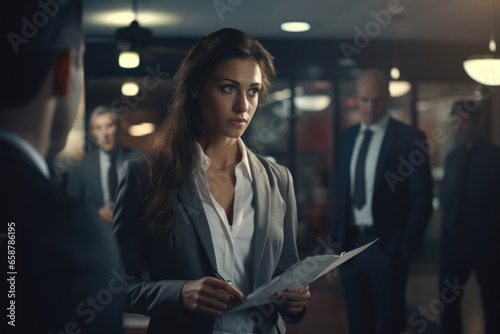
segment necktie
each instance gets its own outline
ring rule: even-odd
[[[365,191],[366,187],[365,182],[365,163],[369,145],[373,132],[372,130],[366,129],[364,132],[364,137],[359,151],[355,168],[355,181],[353,199],[353,204],[356,208],[361,209],[365,205],[366,201],[366,196]]]
[[[115,157],[111,157],[108,172],[108,181],[110,200],[112,202],[114,202],[118,184],[118,177],[117,173]]]

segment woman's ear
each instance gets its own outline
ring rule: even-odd
[[[58,52],[56,57],[53,74],[53,85],[54,95],[61,97],[67,96],[69,93],[71,82],[72,51],[73,50],[69,48]]]

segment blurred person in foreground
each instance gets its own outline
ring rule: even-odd
[[[166,119],[154,136],[153,147],[147,158],[126,162],[126,172],[119,185],[114,213],[113,230],[119,242],[127,274],[134,279],[127,288],[126,311],[151,316],[148,333],[195,333],[199,334],[248,333],[276,334],[285,332],[285,321],[296,324],[305,316],[310,295],[308,285],[294,286],[279,292],[267,304],[232,312],[226,310],[242,298],[284,271],[298,260],[296,240],[298,226],[292,177],[288,169],[251,152],[240,138],[265,97],[275,73],[273,58],[257,40],[238,30],[225,28],[204,36],[192,47],[173,79],[174,97]],[[147,263],[150,279],[142,279],[142,268]]]
[[[485,334],[500,333],[500,323],[498,317],[497,305],[500,300],[500,285],[498,281],[500,274],[500,148],[486,140],[481,134],[480,129],[481,111],[478,100],[462,100],[454,103],[451,109],[452,124],[461,141],[459,147],[449,152],[445,160],[444,173],[440,191],[441,253],[441,259],[439,283],[440,299],[444,304],[441,316],[441,330],[443,334],[463,334],[461,310],[462,299],[470,276],[474,270],[479,287],[484,314]]]
[[[66,187],[66,192],[68,196],[76,200],[81,201],[93,207],[99,215],[108,225],[112,224],[112,215],[118,182],[123,173],[123,163],[128,160],[142,156],[142,152],[124,146],[119,142],[119,137],[121,130],[121,125],[120,120],[116,112],[106,106],[101,105],[95,108],[92,112],[90,118],[90,132],[97,145],[98,149],[85,156],[79,164],[73,171],[69,172]]]
[[[78,108],[83,108],[84,86],[83,61],[82,3],[78,0],[72,0],[62,5],[54,1],[51,5],[33,0],[11,1],[2,11],[2,51],[4,59],[0,68],[1,77],[7,82],[0,104],[0,150],[2,157],[0,164],[1,189],[0,229],[1,235],[0,244],[5,260],[2,272],[8,277],[2,277],[2,320],[9,333],[122,333],[123,311],[123,293],[126,283],[122,277],[119,256],[113,236],[92,211],[67,199],[51,181],[45,156],[63,149]]]
[[[390,98],[387,75],[377,69],[368,69],[361,73],[356,82],[356,97],[361,116],[361,123],[345,130],[340,136],[336,159],[337,166],[335,180],[333,216],[330,236],[334,252],[340,254],[379,238],[377,242],[339,268],[342,290],[347,310],[349,334],[364,334],[368,333],[395,334],[405,331],[407,325],[405,296],[411,260],[418,251],[432,212],[433,182],[431,175],[428,153],[420,144],[425,144],[426,136],[422,131],[394,119],[388,114]]]

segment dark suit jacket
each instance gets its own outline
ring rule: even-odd
[[[413,252],[417,251],[427,227],[432,210],[433,185],[428,156],[425,146],[426,137],[423,132],[391,118],[388,123],[377,164],[376,170],[372,210],[376,232],[380,238],[379,243],[389,254],[400,251],[402,246]],[[353,246],[346,233],[346,225],[352,223],[353,217],[350,188],[351,183],[350,174],[350,165],[352,153],[356,137],[359,133],[360,125],[355,125],[341,134],[336,157],[336,175],[334,187],[333,220],[331,227],[331,236],[334,247],[337,251],[343,251],[350,250]]]
[[[84,203],[91,206],[97,210],[104,205],[104,201],[102,192],[100,167],[99,158],[99,150],[95,149],[92,153],[82,159],[80,163],[73,171],[69,172],[66,187],[66,192],[69,197],[73,199]],[[124,147],[122,147],[123,157],[126,160],[134,159],[145,154],[143,152]]]
[[[1,234],[0,244],[4,260],[1,282],[3,294],[2,302],[3,326],[9,319],[5,317],[8,302],[15,301],[15,311],[7,311],[15,316],[16,327],[11,327],[9,333],[57,333],[70,331],[93,334],[100,333],[122,333],[123,309],[123,294],[125,282],[122,278],[121,264],[115,241],[108,228],[101,223],[95,213],[84,207],[69,200],[46,178],[26,155],[10,144],[0,140],[0,151],[2,155],[0,166],[1,190],[0,228]],[[9,271],[18,273],[10,276],[15,279],[7,287],[4,275]],[[11,264],[12,268],[7,269],[7,254],[13,255]],[[7,299],[8,287],[12,292],[12,298]]]
[[[478,140],[470,153],[467,175],[464,179],[464,162],[467,152],[462,148],[453,149],[447,156],[445,163],[445,172],[440,189],[440,205],[444,213],[444,230],[442,244],[443,248],[453,256],[460,256],[464,252],[477,254],[481,258],[485,252],[493,252],[492,247],[499,249],[498,242],[500,238],[500,148],[483,140]]]
[[[151,317],[148,333],[191,333],[195,334],[212,333],[214,318],[184,310],[180,303],[181,289],[186,280],[193,280],[212,275],[211,268],[216,268],[215,255],[207,219],[193,178],[187,179],[173,204],[175,212],[175,226],[163,236],[153,237],[146,228],[145,222],[141,220],[145,211],[145,198],[148,194],[147,181],[141,181],[145,168],[145,161],[133,161],[128,162],[126,174],[120,183],[114,213],[113,230],[119,242],[126,272],[132,280],[127,289],[126,308],[128,312],[140,313]],[[285,270],[299,258],[296,245],[297,227],[296,203],[291,174],[288,170],[248,151],[248,156],[253,180],[255,220],[253,267],[250,273],[254,290]],[[263,316],[262,333],[283,333],[285,329],[283,321],[275,306],[271,304],[266,306]],[[147,263],[151,280],[145,280],[141,278],[144,263]],[[302,311],[298,320],[306,313]]]

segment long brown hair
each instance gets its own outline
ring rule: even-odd
[[[226,28],[202,36],[191,49],[181,64],[172,81],[173,95],[172,101],[168,111],[168,115],[152,138],[152,148],[147,158],[148,181],[152,193],[148,196],[145,217],[150,231],[154,234],[160,234],[169,230],[174,225],[174,211],[172,205],[173,200],[179,193],[183,184],[191,174],[198,162],[196,143],[204,131],[196,99],[191,97],[191,92],[202,87],[210,73],[220,64],[225,61],[233,58],[254,59],[261,68],[262,76],[262,87],[259,93],[259,103],[263,103],[276,72],[272,57],[269,53],[258,41],[247,34],[236,29]]]

